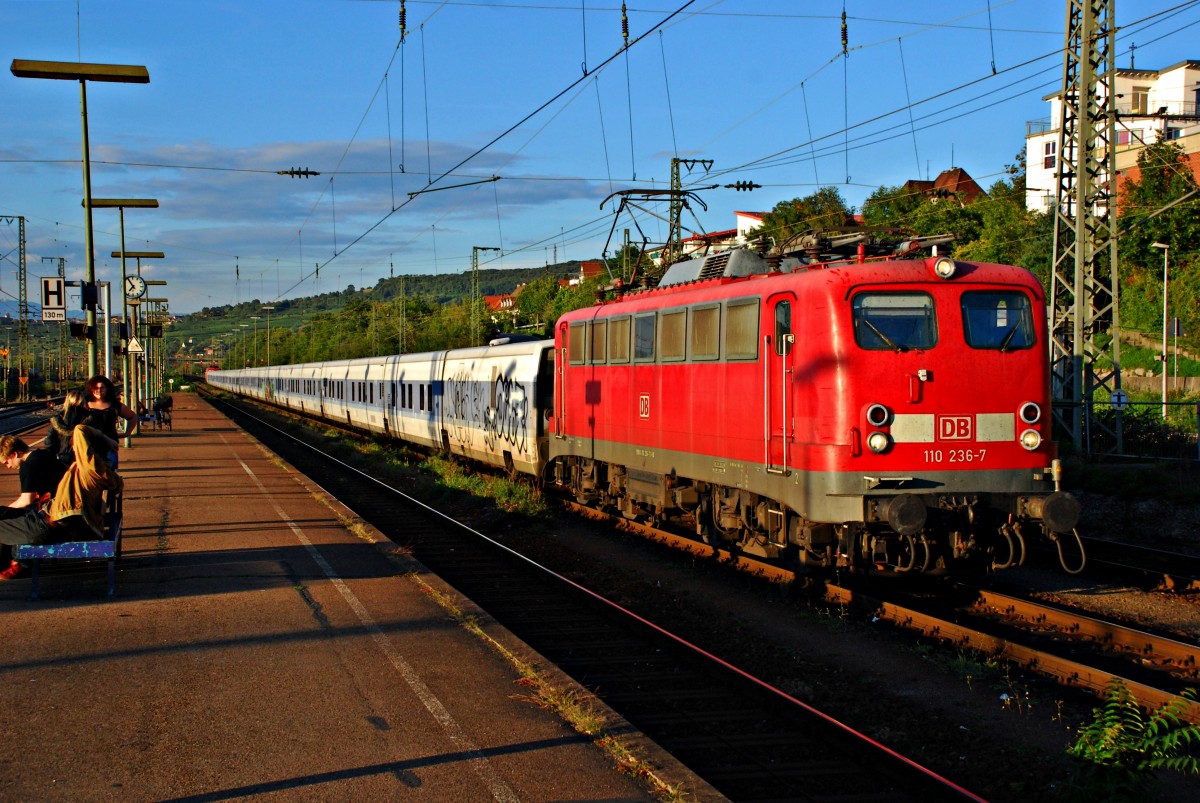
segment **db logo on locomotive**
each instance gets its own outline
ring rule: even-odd
[[[937,424],[938,440],[972,440],[972,418],[968,416],[937,416]]]

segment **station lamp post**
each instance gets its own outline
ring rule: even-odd
[[[92,203],[86,85],[88,81],[120,83],[149,83],[148,71],[144,66],[45,61],[14,59],[10,68],[14,77],[79,81],[81,110],[85,223],[85,245],[86,283],[84,294],[88,330],[87,351],[89,377],[97,374],[97,352],[94,334],[96,321],[96,290],[93,228],[92,223]]]
[[[1168,304],[1168,271],[1169,245],[1159,242],[1154,242],[1150,247],[1162,249],[1163,253],[1163,314],[1162,337],[1162,419],[1166,419],[1168,414],[1167,399],[1167,366]]]
[[[145,321],[146,325],[145,350],[145,393],[144,397],[148,404],[151,397],[151,371],[153,366],[158,365],[154,383],[156,392],[161,393],[162,381],[162,370],[163,366],[161,348],[153,342],[156,338],[150,336],[151,315],[163,312],[167,309],[168,299],[164,297],[147,297],[142,300],[149,305],[153,305],[153,309],[147,308]],[[168,283],[164,280],[146,280],[147,285],[164,286]]]
[[[112,258],[121,258],[123,266],[126,259],[134,259],[136,264],[136,275],[125,276],[123,271],[122,291],[125,307],[132,307],[131,316],[124,321],[127,329],[127,337],[129,341],[136,341],[137,329],[141,302],[146,301],[146,285],[164,283],[166,282],[153,282],[141,279],[142,267],[141,263],[143,259],[162,259],[166,255],[160,251],[127,251],[123,250],[111,252]],[[133,395],[127,396],[126,403],[136,410],[137,381],[136,372],[136,359],[126,358],[126,365],[131,376],[126,389]],[[128,351],[128,343],[123,351]]]
[[[128,305],[129,289],[126,285],[127,274],[126,267],[126,251],[124,217],[124,208],[158,208],[159,204],[158,199],[110,199],[92,198],[91,203],[92,208],[117,208],[119,212],[121,248],[119,253],[121,264],[121,319],[126,328],[126,337],[128,337],[128,324],[129,318]],[[122,338],[122,388],[127,404],[130,400],[129,383],[129,358],[126,348],[128,339]],[[131,446],[128,436],[125,440],[125,446]]]
[[[260,308],[267,313],[266,319],[267,323],[266,361],[267,366],[271,365],[270,349],[271,341],[270,328],[271,312],[276,308],[272,305],[265,305]]]
[[[249,316],[254,322],[253,345],[253,364],[256,368],[258,364],[257,355],[257,321],[263,318],[261,316]]]
[[[150,313],[156,313],[160,314],[167,311],[168,299],[164,297],[152,298],[147,296],[144,300],[149,304],[155,305],[153,310],[147,310],[146,325],[147,325],[146,352],[147,372],[149,372],[152,350],[154,359],[159,367],[159,373],[156,384],[161,393],[163,361],[161,344],[155,344],[150,337]],[[167,280],[144,280],[147,286],[166,287]],[[148,391],[146,398],[148,403],[150,398]],[[157,322],[161,324],[161,319]]]
[[[232,329],[229,333],[230,337],[229,348],[227,352],[228,360],[231,368],[238,368],[237,362],[238,360],[238,345],[240,329]]]

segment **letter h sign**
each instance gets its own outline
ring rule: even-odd
[[[42,321],[62,321],[66,320],[65,310],[66,306],[65,283],[63,279],[58,277],[41,278],[42,290]]]

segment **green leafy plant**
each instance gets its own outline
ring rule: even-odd
[[[1195,690],[1190,689],[1152,713],[1144,711],[1127,687],[1118,679],[1109,685],[1107,700],[1103,706],[1094,710],[1094,720],[1083,727],[1075,744],[1068,749],[1068,754],[1080,761],[1075,786],[1081,798],[1102,792],[1105,799],[1132,799],[1141,793],[1159,769],[1200,776],[1200,725],[1187,721],[1188,708],[1198,699]]]

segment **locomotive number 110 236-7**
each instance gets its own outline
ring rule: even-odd
[[[926,463],[976,463],[984,461],[987,449],[973,449],[951,448],[949,449],[925,449],[923,454]]]

